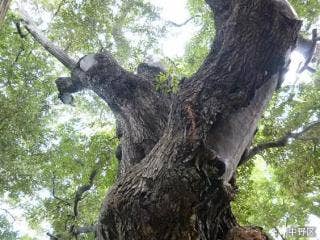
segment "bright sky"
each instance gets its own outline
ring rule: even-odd
[[[163,50],[163,54],[171,58],[183,56],[186,44],[191,37],[197,32],[197,27],[190,22],[186,25],[178,28],[172,27],[166,39],[164,39],[160,42],[160,46]],[[150,2],[157,6],[161,9],[161,19],[168,21],[172,21],[176,23],[182,23],[190,18],[186,5],[188,0],[150,0]],[[18,231],[22,235],[27,234],[32,237],[36,239],[50,239],[44,235],[40,236],[39,237],[39,233],[31,229],[28,225],[25,218],[23,216],[24,214],[21,208],[13,208],[7,203],[0,203],[0,208],[5,208],[9,210],[15,216],[16,220],[12,222],[14,229]],[[291,85],[295,83],[296,79],[296,69],[300,61],[304,61],[298,53],[295,53],[291,66],[290,70],[286,77],[284,85]],[[310,216],[310,226],[318,226],[318,236],[320,236],[320,219],[314,216]],[[303,79],[306,81],[310,81],[310,75],[304,75],[299,79]],[[43,228],[48,230],[50,227],[48,224],[44,223]],[[8,216],[9,221],[11,216]]]
[[[163,39],[160,44],[160,47],[163,51],[164,55],[170,57],[170,58],[179,57],[183,56],[185,49],[186,44],[197,31],[197,28],[194,24],[193,26],[192,21],[184,26],[180,27],[172,27],[166,39]],[[171,21],[179,24],[184,22],[191,17],[187,9],[187,0],[150,0],[150,2],[162,9],[161,14],[162,19],[166,21]]]

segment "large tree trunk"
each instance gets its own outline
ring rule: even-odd
[[[97,230],[97,238],[101,240],[132,239],[136,240],[183,239],[220,239],[253,238],[262,239],[266,237],[256,229],[247,229],[239,227],[231,211],[230,202],[234,196],[234,174],[242,155],[252,139],[259,119],[272,94],[281,81],[288,66],[288,56],[295,46],[301,23],[286,0],[206,0],[214,14],[216,36],[210,52],[200,69],[191,77],[181,82],[180,91],[174,96],[155,91],[155,76],[162,70],[145,64],[138,65],[137,75],[126,71],[108,54],[96,54],[84,56],[75,66],[72,60],[63,61],[72,71],[71,77],[58,79],[57,84],[61,97],[86,88],[93,90],[108,103],[117,120],[117,134],[121,141],[117,156],[120,160],[120,169],[118,181],[108,194],[103,204]],[[32,31],[32,27],[28,26],[30,32],[41,40],[41,36]]]
[[[119,71],[116,78],[110,80],[110,72],[104,71],[102,57],[94,56],[98,61],[89,72],[90,78],[99,79],[93,89],[99,88],[99,93],[110,105],[120,123],[122,149],[121,176],[106,198],[102,208],[98,228],[98,239],[213,239],[239,238],[239,230],[247,238],[266,238],[256,230],[239,228],[231,212],[230,203],[234,194],[232,179],[241,157],[252,138],[261,114],[277,85],[281,81],[288,64],[288,54],[294,48],[300,24],[287,1],[270,0],[214,1],[206,1],[214,12],[217,32],[211,52],[199,70],[190,78],[181,83],[181,88],[177,96],[170,99],[155,92],[152,83],[144,89],[142,82],[148,81],[147,77],[132,80],[121,86],[117,85],[133,77]],[[122,87],[133,84],[124,92]],[[171,99],[170,109],[165,108]]]

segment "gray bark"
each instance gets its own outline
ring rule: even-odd
[[[91,89],[108,103],[117,120],[117,134],[121,142],[117,155],[121,159],[119,178],[107,196],[103,204],[97,228],[97,238],[101,240],[132,239],[136,240],[153,239],[234,239],[241,230],[231,212],[230,203],[234,196],[234,173],[245,150],[251,141],[259,119],[276,86],[281,82],[288,65],[288,56],[295,46],[301,23],[286,0],[206,0],[214,14],[216,36],[209,54],[203,64],[195,74],[181,83],[179,93],[170,96],[155,90],[154,75],[143,72],[149,68],[141,64],[137,75],[124,70],[109,54],[95,54],[85,56],[73,67],[71,77],[57,79],[57,86],[61,96],[68,95],[85,88]],[[244,229],[245,233],[251,232],[262,237],[261,231],[254,229]]]

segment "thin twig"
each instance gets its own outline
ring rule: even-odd
[[[51,19],[52,22],[53,20],[56,16],[57,16],[60,11],[61,8],[66,2],[67,1],[64,0],[60,1],[60,2],[57,8],[57,9],[53,15]]]
[[[25,38],[28,34],[29,33],[24,34],[22,31],[20,24],[20,22],[19,21],[15,21],[14,23],[16,27],[17,31],[17,32],[21,38]]]
[[[57,196],[56,197],[55,188],[55,174],[52,178],[52,195],[54,198],[55,199],[65,204],[66,205],[71,206],[71,204],[67,201]]]
[[[14,63],[18,63],[18,61],[20,57],[24,50],[23,47],[20,47],[19,51],[15,58]]]
[[[58,240],[60,239],[56,236],[55,236],[52,234],[48,232],[47,231],[47,236],[51,237],[50,238],[50,240]]]
[[[14,222],[16,221],[15,217],[11,212],[6,209],[2,208],[0,208],[0,210],[2,210],[3,211],[13,219],[13,223]]]
[[[180,27],[184,26],[189,23],[189,22],[195,18],[200,17],[197,15],[195,16],[193,16],[188,19],[182,23],[178,24],[180,23],[176,23],[172,21],[166,21],[166,24],[171,25],[175,27]]]
[[[244,163],[254,156],[268,149],[273,148],[283,147],[287,145],[289,139],[298,139],[305,133],[318,126],[320,126],[320,120],[311,123],[304,127],[301,131],[295,132],[294,131],[286,133],[285,135],[277,140],[264,143],[261,144],[254,147],[250,149],[248,153],[242,161],[241,165],[242,164]]]
[[[95,166],[93,170],[91,172],[89,178],[89,183],[81,186],[79,187],[78,188],[75,194],[74,205],[74,217],[75,219],[78,215],[78,206],[79,202],[83,199],[83,194],[88,191],[90,190],[93,185],[94,180],[97,175],[98,171],[98,166]],[[99,165],[100,161],[99,163],[96,165]]]
[[[286,240],[286,239],[281,233],[277,227],[274,227],[274,228],[279,236],[280,236],[282,240]]]

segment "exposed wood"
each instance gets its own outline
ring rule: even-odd
[[[223,177],[226,182],[230,181],[240,162],[234,160],[236,159],[240,160],[243,153],[246,148],[251,142],[255,132],[259,120],[268,102],[271,98],[273,92],[276,88],[278,78],[274,77],[273,79],[259,89],[257,91],[249,106],[241,109],[229,115],[228,119],[217,122],[211,130],[212,134],[210,134],[207,141],[208,145],[213,145],[216,150],[227,166],[226,171]]]

